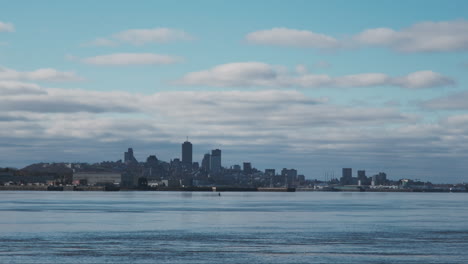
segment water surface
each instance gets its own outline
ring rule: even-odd
[[[316,192],[277,193],[227,192],[222,194],[202,192],[6,192],[0,192],[0,263],[7,263],[350,263],[468,263],[468,193],[338,193]]]

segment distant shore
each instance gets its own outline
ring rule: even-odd
[[[0,191],[172,191],[195,192],[440,192],[461,192],[468,193],[467,191],[457,191],[446,189],[413,189],[409,188],[401,189],[393,189],[349,188],[334,188],[323,190],[325,189],[303,188],[288,188],[284,187],[272,188],[236,187],[225,186],[221,187],[164,187],[130,188],[126,188],[103,186],[44,186],[26,185],[22,186],[18,185],[12,185],[8,186],[0,186]]]

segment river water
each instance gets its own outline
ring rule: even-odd
[[[0,263],[249,263],[468,263],[468,193],[383,193],[307,192],[285,193],[235,192],[216,193],[198,192],[17,192],[0,191]]]

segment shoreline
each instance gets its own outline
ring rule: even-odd
[[[221,187],[162,187],[156,188],[152,187],[142,188],[121,188],[117,187],[95,186],[21,186],[14,185],[10,186],[0,186],[0,191],[60,191],[81,191],[90,192],[100,191],[104,192],[133,191],[168,191],[191,192],[388,192],[414,192],[416,193],[421,192],[428,193],[426,192],[437,193],[468,193],[468,191],[455,191],[447,189],[413,189],[409,188],[405,189],[389,189],[367,188],[335,188],[323,190],[324,189],[302,188],[288,188],[284,187],[270,188],[261,187],[257,188],[251,187],[231,187],[227,186]]]

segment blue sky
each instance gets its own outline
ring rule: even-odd
[[[440,182],[459,182],[467,180],[468,120],[468,16],[467,1],[140,1],[133,3],[126,1],[3,1],[0,5],[0,140],[0,166],[23,166],[33,162],[118,160],[125,148],[133,146],[140,161],[152,153],[165,160],[180,156],[180,144],[188,135],[194,145],[195,160],[201,160],[203,154],[213,148],[222,148],[224,167],[250,160],[258,169],[295,167],[308,178],[324,179],[325,171],[339,173],[342,167],[367,170],[369,175],[385,170],[391,178],[417,178]]]

